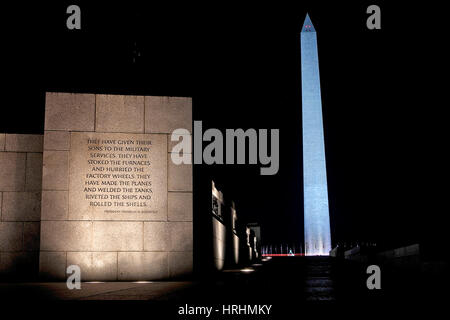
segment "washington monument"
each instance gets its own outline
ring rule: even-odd
[[[331,248],[331,242],[328,195],[324,139],[321,96],[318,57],[316,31],[307,13],[300,35],[301,51],[302,108],[303,166],[304,208],[304,225],[305,255],[328,255]]]

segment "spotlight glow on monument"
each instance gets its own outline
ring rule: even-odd
[[[304,22],[301,33],[301,56],[302,90],[303,166],[304,200],[304,219],[305,255],[328,255],[331,248],[331,241],[328,198],[326,168],[324,139],[320,83],[317,46],[317,41],[315,29],[310,19],[309,15],[307,15]]]

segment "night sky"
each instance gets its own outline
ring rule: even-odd
[[[250,128],[280,128],[280,170],[276,176],[259,176],[259,165],[213,166],[194,166],[194,192],[198,192],[214,178],[227,200],[234,200],[242,222],[260,221],[264,243],[291,243],[303,240],[303,219],[301,137],[300,32],[305,15],[309,13],[317,31],[322,90],[330,205],[333,241],[373,241],[388,247],[421,242],[442,244],[443,220],[447,211],[440,206],[446,195],[440,184],[447,180],[441,168],[448,143],[444,137],[446,125],[444,115],[445,105],[439,97],[445,93],[446,78],[435,78],[445,73],[439,59],[446,56],[439,30],[444,21],[437,16],[442,9],[428,3],[427,7],[371,1],[328,4],[320,1],[303,1],[295,5],[259,4],[251,6],[233,5],[227,2],[214,6],[169,5],[165,7],[135,5],[130,1],[118,4],[59,1],[53,4],[9,5],[2,8],[2,112],[0,132],[43,134],[45,91],[184,96],[193,96],[194,120],[203,120],[203,129]],[[66,7],[71,4],[80,4],[82,29],[69,31],[66,27]],[[377,3],[381,8],[382,30],[366,29],[366,7]],[[198,208],[198,196],[193,205]]]

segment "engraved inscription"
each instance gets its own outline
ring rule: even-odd
[[[167,194],[167,141],[165,135],[101,133],[71,133],[70,169],[70,209],[81,211],[80,215],[99,216],[121,214],[156,215],[161,210],[166,210]]]

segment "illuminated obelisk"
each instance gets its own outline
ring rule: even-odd
[[[331,241],[327,183],[324,139],[320,83],[318,57],[316,31],[307,13],[301,32],[301,63],[302,99],[303,156],[304,208],[305,255],[328,255],[331,248]]]

